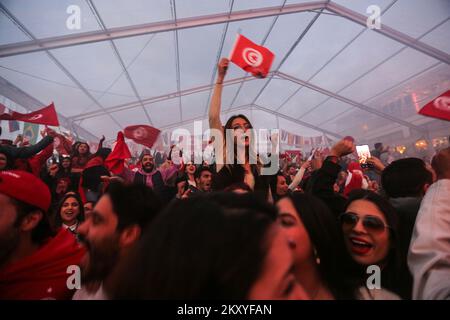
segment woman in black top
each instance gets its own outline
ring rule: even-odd
[[[247,131],[253,128],[248,118],[242,114],[231,116],[223,127],[220,119],[221,101],[223,82],[229,63],[228,59],[222,58],[218,65],[218,75],[211,101],[209,112],[209,119],[210,129],[217,130],[211,134],[223,134],[215,139],[216,169],[217,173],[213,180],[213,190],[222,190],[234,184],[244,182],[254,191],[259,192],[267,198],[269,194],[269,186],[267,177],[261,175],[261,165],[255,150],[252,145],[252,133]],[[226,142],[227,130],[233,140],[233,146],[227,146]],[[220,143],[221,140],[223,143],[223,149]]]

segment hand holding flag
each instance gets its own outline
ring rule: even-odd
[[[228,69],[229,64],[229,60],[226,58],[221,58],[217,66],[218,74],[218,78],[217,82],[219,83],[223,83],[224,78]]]

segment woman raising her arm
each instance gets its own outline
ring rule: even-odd
[[[223,83],[229,63],[228,59],[222,58],[218,65],[218,76],[214,88],[209,111],[209,121],[210,129],[214,129],[222,134],[223,148],[222,155],[217,146],[222,147],[220,143],[216,144],[216,168],[217,174],[213,180],[213,190],[222,190],[234,184],[244,182],[253,190],[267,197],[269,190],[268,179],[260,174],[261,165],[251,140],[252,136],[250,129],[254,129],[247,116],[240,114],[231,116],[223,127],[220,117]],[[226,137],[227,129],[232,139],[234,145],[227,145]],[[235,157],[227,157],[227,153],[233,154]],[[221,140],[216,137],[215,142]]]

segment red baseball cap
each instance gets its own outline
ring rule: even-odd
[[[24,171],[14,170],[10,170],[6,171],[0,171],[0,193],[33,206],[37,207],[45,211],[49,209],[51,202],[51,194],[47,185],[41,180],[32,174]]]

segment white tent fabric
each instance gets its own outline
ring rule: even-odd
[[[76,132],[85,139],[92,140],[104,135],[113,140],[118,131],[129,125],[148,124],[164,130],[180,127],[193,128],[193,120],[205,120],[219,57],[228,55],[238,32],[272,50],[276,55],[271,74],[265,79],[253,78],[234,65],[230,67],[223,95],[223,118],[237,112],[247,114],[256,128],[280,128],[302,136],[326,135],[333,140],[350,134],[362,142],[372,143],[378,141],[391,142],[448,135],[450,127],[448,122],[420,116],[417,112],[424,104],[450,88],[450,0],[344,0],[322,1],[293,0],[48,0],[0,0],[0,91],[4,104],[19,111],[34,110],[53,101],[65,128]],[[369,5],[377,5],[381,11],[381,29],[371,29],[366,26]],[[70,30],[66,23],[71,15],[66,9],[74,5],[80,9],[81,29]],[[207,121],[203,121],[203,128],[207,129]]]

